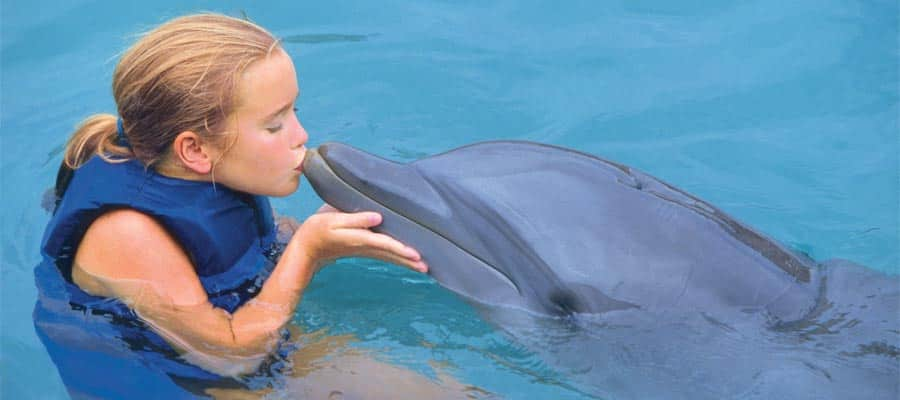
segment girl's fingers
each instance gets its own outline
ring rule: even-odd
[[[424,261],[420,260],[415,261],[406,258],[400,257],[393,253],[381,250],[372,250],[362,255],[366,257],[377,259],[397,265],[402,266],[417,272],[426,273],[428,272],[428,266]]]
[[[345,230],[348,235],[348,240],[353,243],[358,243],[364,252],[366,248],[374,250],[378,250],[394,254],[400,257],[415,261],[421,260],[421,255],[414,249],[406,245],[387,235],[379,233],[375,233],[366,229]]]
[[[353,252],[355,256],[359,256],[384,260],[398,265],[402,265],[414,270],[422,272],[427,272],[427,267],[423,261],[421,255],[414,249],[398,241],[387,235],[373,232],[365,229],[348,229],[344,231],[344,240],[350,243],[357,243]]]
[[[333,222],[331,226],[334,228],[359,228],[366,229],[374,227],[380,224],[382,220],[381,215],[375,212],[360,212],[356,213],[339,213],[334,215],[335,220]]]
[[[402,257],[415,261],[421,260],[421,255],[414,249],[398,241],[387,235],[378,233],[367,233],[367,238],[372,247],[395,254]]]
[[[326,225],[331,232],[332,237],[338,247],[335,254],[339,257],[356,256],[375,258],[406,267],[419,272],[427,272],[427,265],[423,262],[420,254],[414,249],[387,235],[373,232],[368,229],[379,225],[382,221],[382,216],[376,212],[369,212],[347,213],[338,212],[323,217]]]

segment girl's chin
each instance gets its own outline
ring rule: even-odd
[[[291,180],[284,185],[271,193],[267,196],[276,197],[283,197],[288,196],[294,193],[299,187],[302,175],[298,174]]]

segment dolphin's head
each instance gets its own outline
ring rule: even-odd
[[[422,224],[434,226],[447,212],[442,199],[431,187],[416,170],[406,165],[387,160],[346,145],[338,143],[326,143],[308,152],[303,165],[304,173],[318,194],[330,204],[344,211],[351,212],[368,210],[375,203],[400,215],[406,216]]]
[[[485,194],[491,192],[478,183],[474,189],[461,184],[483,176],[488,172],[504,174],[495,168],[491,171],[481,170],[478,154],[454,153],[452,157],[435,156],[407,164],[393,162],[340,143],[326,143],[308,152],[304,164],[304,173],[316,192],[328,203],[345,212],[374,211],[383,214],[383,223],[377,229],[417,249],[430,267],[429,274],[445,287],[481,303],[510,306],[544,314],[563,315],[575,312],[591,312],[630,307],[605,296],[590,286],[559,282],[559,278],[517,228],[500,204],[485,199]]]
[[[339,143],[326,143],[307,152],[303,167],[304,173],[319,196],[328,203],[344,212],[375,211],[382,214],[383,222],[376,230],[390,235],[418,250],[430,267],[429,274],[450,289],[476,300],[501,303],[519,302],[519,289],[506,273],[487,263],[458,244],[441,230],[453,222],[447,220],[452,217],[443,199],[419,173],[408,165],[390,161]],[[485,293],[489,294],[488,299],[483,298]]]

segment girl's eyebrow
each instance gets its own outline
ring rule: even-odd
[[[290,109],[296,102],[299,97],[299,92],[293,100],[281,107],[281,108],[265,117],[263,121],[267,122],[284,113]]]
[[[263,121],[269,121],[282,114],[292,107],[295,101],[291,101],[291,102],[283,106],[279,109],[266,117]]]

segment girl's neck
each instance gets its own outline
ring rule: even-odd
[[[209,174],[199,174],[185,167],[180,163],[168,161],[164,161],[156,165],[155,170],[158,174],[171,178],[183,179],[183,180],[208,182],[212,180]]]

